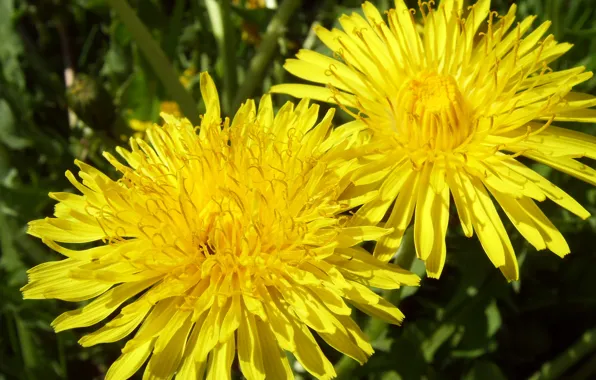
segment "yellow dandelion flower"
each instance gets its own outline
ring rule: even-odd
[[[198,133],[188,121],[164,113],[165,126],[152,125],[147,131],[149,142],[131,138],[131,151],[117,148],[126,165],[108,153],[103,155],[123,176],[116,182],[89,165],[77,161],[81,183],[69,171],[65,175],[82,194],[51,193],[56,200],[55,217],[31,222],[28,231],[67,259],[39,265],[29,271],[29,283],[22,289],[25,299],[55,298],[75,302],[96,298],[82,308],[62,314],[51,324],[57,331],[94,325],[119,310],[118,314],[98,330],[85,336],[78,342],[84,346],[117,341],[136,331],[106,374],[106,379],[128,379],[147,361],[144,378],[209,379],[231,379],[231,365],[237,355],[241,371],[247,379],[284,379],[293,377],[285,352],[291,352],[308,372],[324,380],[336,375],[313,335],[312,330],[329,345],[362,363],[374,351],[357,324],[350,318],[351,306],[396,325],[404,318],[400,311],[367,287],[393,289],[403,285],[417,285],[420,278],[393,265],[378,261],[357,245],[391,232],[381,227],[346,227],[338,214],[354,206],[354,200],[338,201],[352,166],[349,160],[326,160],[318,146],[326,146],[333,112],[329,112],[315,127],[319,107],[302,100],[296,107],[288,102],[275,116],[269,96],[263,97],[257,110],[253,101],[245,102],[232,121],[220,118],[219,98],[211,78],[205,72],[201,77],[201,90],[207,108]],[[66,247],[60,243],[76,244],[100,241],[104,243],[81,251]]]
[[[451,194],[454,200],[465,236],[471,237],[475,231],[490,260],[510,280],[518,279],[518,264],[509,238],[493,202],[493,197],[522,235],[538,250],[547,248],[561,257],[570,252],[567,242],[534,202],[548,198],[585,220],[591,214],[563,191],[516,159],[521,155],[596,185],[596,171],[575,159],[581,157],[596,158],[596,138],[552,124],[565,121],[596,122],[596,98],[570,90],[593,75],[580,67],[559,71],[550,70],[548,64],[569,50],[571,44],[555,42],[553,35],[544,36],[551,22],[546,22],[527,34],[535,16],[515,24],[515,4],[504,17],[490,11],[490,0],[481,0],[469,8],[464,20],[462,0],[445,0],[434,10],[434,2],[420,3],[422,25],[419,30],[414,18],[415,10],[408,10],[402,0],[396,0],[395,7],[387,12],[387,22],[374,6],[367,2],[363,4],[365,18],[356,13],[339,19],[343,30],[318,28],[317,35],[337,56],[337,60],[311,51],[301,50],[296,58],[286,61],[285,69],[297,76],[326,86],[287,84],[276,86],[272,91],[337,103],[358,119],[351,126],[354,131],[364,128],[373,136],[364,148],[370,154],[353,191],[377,188],[381,194],[356,212],[353,223],[378,224],[389,210],[387,224],[395,231],[379,240],[373,255],[387,261],[399,245],[405,230],[414,215],[415,243],[418,257],[425,261],[428,275],[438,278],[442,272],[446,254],[445,240]]]

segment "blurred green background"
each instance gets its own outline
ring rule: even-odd
[[[23,301],[19,288],[26,283],[26,269],[42,262],[59,258],[39,241],[26,235],[26,222],[51,215],[53,203],[47,196],[49,191],[71,191],[63,172],[74,169],[73,159],[82,159],[113,175],[100,153],[123,143],[123,137],[137,132],[128,127],[156,120],[163,101],[176,101],[189,118],[196,121],[200,113],[198,73],[208,70],[218,86],[225,114],[230,116],[244,98],[261,96],[272,84],[296,80],[282,70],[283,61],[305,47],[329,54],[312,33],[315,24],[332,27],[341,13],[360,12],[358,0],[240,0],[232,2],[213,0],[130,0],[130,9],[121,0],[0,0],[0,379],[101,379],[111,362],[119,356],[120,343],[82,349],[76,340],[92,328],[54,334],[49,324],[55,316],[78,305],[58,301]],[[359,320],[374,340],[376,354],[361,368],[327,347],[325,351],[345,379],[596,379],[596,217],[584,222],[546,201],[541,207],[566,236],[573,253],[563,260],[548,252],[537,252],[506,222],[521,264],[521,280],[510,284],[490,265],[477,240],[464,238],[454,217],[448,235],[449,258],[441,281],[424,279],[421,287],[393,295],[408,318],[402,327],[368,324],[366,319]],[[538,21],[553,20],[551,30],[557,40],[572,42],[576,47],[550,66],[555,70],[584,64],[589,71],[596,68],[596,0],[518,0],[518,16],[538,15]],[[534,168],[565,189],[592,212],[596,211],[596,189],[540,165]],[[493,0],[491,8],[503,13],[513,1]],[[583,83],[577,90],[596,94],[596,80]],[[569,126],[594,134],[594,125]],[[298,366],[294,366],[297,378],[311,378]],[[389,9],[390,1],[377,0],[376,5],[383,10]],[[417,260],[411,269],[423,276],[423,266]],[[340,111],[335,124],[348,119]],[[289,98],[275,97],[277,107]]]

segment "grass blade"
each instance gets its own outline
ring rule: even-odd
[[[178,103],[184,115],[195,125],[200,124],[200,118],[197,107],[197,103],[190,94],[179,81],[178,77],[167,57],[159,45],[152,37],[149,31],[137,16],[126,0],[107,0],[110,5],[124,23],[167,91],[174,101]]]
[[[231,22],[230,15],[231,17],[230,1],[212,0],[205,0],[205,4],[207,9],[212,26],[213,34],[217,42],[219,56],[223,65],[223,78],[224,86],[222,100],[222,107],[225,114],[233,113],[236,109],[231,109],[236,91],[237,87],[236,54],[234,35],[234,31]]]

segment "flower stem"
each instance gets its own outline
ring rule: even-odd
[[[405,269],[409,270],[412,266],[414,259],[416,255],[413,236],[413,229],[409,228],[405,233],[401,244],[394,259],[394,263]],[[387,323],[377,318],[369,317],[367,324],[364,328],[364,332],[368,337],[371,343],[379,338],[389,325]],[[338,380],[353,378],[353,370],[358,367],[358,362],[345,355],[335,365]],[[387,290],[383,291],[383,297],[397,307],[401,299],[401,288],[399,289]]]
[[[557,379],[562,375],[570,368],[590,353],[596,351],[596,327],[584,332],[581,337],[566,350],[553,360],[542,365],[539,371],[538,371],[528,379],[530,380],[542,380]]]
[[[234,110],[244,101],[252,96],[257,88],[262,82],[265,71],[269,66],[279,38],[283,33],[285,29],[285,25],[289,22],[291,16],[295,14],[296,9],[301,5],[302,0],[284,0],[280,5],[276,13],[271,20],[261,41],[258,49],[255,55],[251,61],[243,83],[239,89],[234,104]]]

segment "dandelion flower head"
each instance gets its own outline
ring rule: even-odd
[[[388,212],[387,226],[395,230],[378,241],[374,254],[380,260],[388,260],[396,250],[412,218],[417,255],[425,261],[428,275],[438,278],[443,270],[446,254],[445,240],[451,196],[455,203],[463,231],[469,237],[476,233],[491,262],[511,281],[519,277],[518,265],[510,240],[493,201],[497,202],[520,233],[538,250],[547,248],[561,257],[570,252],[564,237],[535,204],[548,198],[581,218],[588,218],[589,212],[562,190],[515,158],[522,155],[595,185],[596,172],[576,159],[582,157],[596,158],[596,138],[560,126],[562,121],[596,122],[596,99],[590,95],[573,92],[572,87],[592,77],[582,66],[554,72],[548,64],[569,50],[572,45],[558,42],[547,31],[551,22],[545,22],[530,31],[535,16],[516,22],[515,5],[503,16],[490,11],[490,0],[481,0],[464,10],[463,0],[443,0],[436,8],[434,1],[419,3],[419,10],[408,10],[403,0],[395,0],[395,8],[386,12],[386,19],[369,1],[363,4],[364,18],[358,14],[343,15],[339,20],[343,30],[318,28],[317,35],[334,53],[336,59],[305,49],[286,62],[286,69],[298,77],[325,85],[283,84],[271,90],[336,103],[356,119],[350,127],[354,132],[364,130],[370,137],[362,149],[365,165],[356,178],[353,193],[373,188],[379,190],[379,196],[356,211],[353,223],[378,224]],[[416,23],[415,14],[421,17],[421,24]]]
[[[303,100],[296,106],[288,102],[275,116],[269,96],[262,98],[258,108],[252,100],[245,103],[233,118],[221,121],[218,94],[207,73],[201,75],[201,91],[207,107],[198,132],[187,120],[163,113],[164,126],[153,125],[147,129],[148,141],[131,138],[131,150],[117,149],[125,164],[106,152],[105,157],[122,175],[116,182],[92,166],[79,162],[81,183],[69,171],[65,175],[82,194],[51,193],[56,200],[55,217],[30,222],[29,233],[42,239],[46,245],[68,258],[39,265],[29,271],[29,283],[22,289],[26,299],[54,298],[74,302],[96,298],[82,308],[61,314],[52,324],[56,331],[91,326],[115,314],[104,326],[80,339],[81,345],[86,346],[122,340],[135,331],[105,375],[107,379],[128,379],[146,362],[144,378],[151,379],[230,379],[232,364],[236,358],[246,379],[277,379],[294,378],[285,352],[291,352],[308,372],[321,379],[332,378],[336,373],[316,341],[313,332],[331,346],[363,363],[373,351],[362,331],[351,318],[350,304],[369,314],[398,325],[403,318],[402,312],[370,290],[369,286],[388,289],[419,283],[417,276],[375,259],[356,244],[391,232],[381,227],[346,227],[339,214],[353,206],[353,201],[337,201],[352,165],[350,160],[324,160],[333,111],[328,113],[317,125],[318,107]],[[103,241],[93,248],[72,249],[72,245]]]

